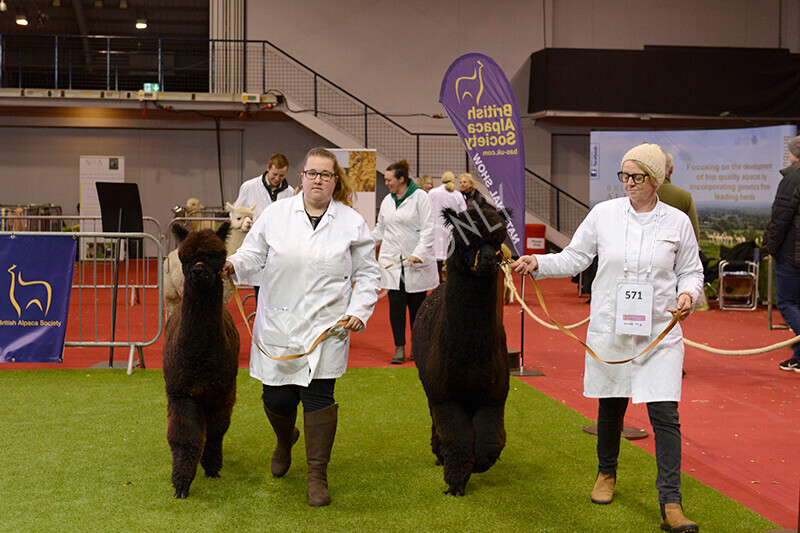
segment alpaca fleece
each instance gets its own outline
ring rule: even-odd
[[[445,220],[454,227],[453,235],[454,249],[447,261],[447,281],[432,292],[419,310],[412,333],[412,343],[420,379],[426,394],[432,419],[431,447],[438,464],[444,464],[444,479],[448,486],[445,495],[462,496],[472,472],[485,472],[497,461],[505,444],[504,408],[509,389],[509,366],[505,332],[496,311],[499,253],[500,248],[507,235],[504,218],[491,206],[482,206],[479,210],[473,206],[459,214],[451,209],[442,210]]]
[[[171,315],[166,324],[163,353],[163,367],[167,400],[167,437],[172,453],[172,480],[176,498],[186,498],[200,462],[207,478],[217,478],[222,465],[222,440],[229,426],[236,395],[236,382],[240,341],[230,313],[223,305],[223,281],[219,274],[226,258],[225,240],[230,224],[224,223],[216,233],[209,229],[188,233],[181,225],[172,228],[181,243],[178,252],[185,281],[182,301],[179,309]]]

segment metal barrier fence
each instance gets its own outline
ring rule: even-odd
[[[0,88],[30,88],[85,89],[109,91],[138,91],[146,83],[159,83],[160,91],[218,93],[244,92],[257,94],[274,93],[289,96],[300,109],[288,108],[288,113],[311,113],[360,141],[364,147],[375,148],[391,160],[408,159],[411,174],[437,176],[445,171],[478,173],[456,134],[429,134],[412,132],[267,41],[248,41],[75,36],[0,35]],[[526,169],[526,209],[544,219],[561,232],[570,236],[590,208],[532,171]],[[229,71],[242,72],[241,79],[227,80],[222,75]]]
[[[163,330],[163,283],[161,265],[163,260],[162,247],[155,236],[144,233],[71,232],[72,237],[87,242],[99,243],[109,241],[117,245],[124,244],[129,251],[134,248],[136,242],[146,242],[157,252],[154,258],[129,258],[119,262],[118,293],[117,308],[112,308],[114,285],[115,263],[111,258],[87,257],[77,254],[71,294],[65,347],[106,347],[110,349],[108,366],[113,367],[113,348],[129,348],[127,372],[132,373],[135,366],[145,367],[143,347],[152,345],[161,337]],[[24,232],[33,236],[64,236],[64,232]],[[118,307],[121,311],[112,330],[110,319]],[[2,231],[0,235],[17,235],[21,233]],[[134,352],[138,352],[138,362],[134,360]]]

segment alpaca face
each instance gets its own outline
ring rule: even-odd
[[[448,269],[452,268],[464,272],[470,272],[478,276],[489,276],[495,274],[502,259],[500,249],[507,236],[506,221],[510,215],[505,211],[500,212],[488,205],[480,209],[473,206],[460,213],[448,208],[443,210],[446,224],[453,227],[453,235],[450,252],[448,256]]]
[[[178,251],[178,256],[181,262],[186,285],[190,285],[200,288],[212,287],[227,257],[227,251],[224,240],[230,228],[230,224],[225,222],[216,233],[209,229],[188,233],[183,229],[180,236],[176,234],[181,241]]]

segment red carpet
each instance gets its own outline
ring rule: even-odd
[[[793,421],[800,413],[800,373],[780,371],[777,364],[791,355],[789,348],[754,356],[736,357],[718,355],[687,347],[682,401],[680,405],[683,439],[683,471],[784,527],[797,527],[798,515],[799,459],[795,449],[800,441],[800,431]],[[545,376],[518,378],[593,420],[596,415],[596,401],[582,397],[583,352],[580,345],[560,332],[544,328],[526,316],[525,327],[524,368],[541,371]],[[755,311],[720,311],[713,306],[711,311],[696,312],[682,324],[686,338],[718,348],[739,349],[763,347],[792,337],[790,330],[767,330],[766,308]],[[394,349],[388,319],[388,300],[381,298],[365,333],[352,335],[350,367],[388,367]],[[590,313],[586,297],[578,297],[576,285],[566,280],[547,280],[541,283],[549,309],[562,324],[570,324],[585,318]],[[117,321],[117,340],[125,337],[126,326],[134,338],[152,338],[158,329],[153,310],[154,290],[143,295],[146,306],[135,304],[127,315],[122,303],[128,298],[121,294]],[[107,290],[94,295],[84,292],[80,336],[85,340],[107,337],[110,330],[110,298]],[[71,348],[66,348],[63,364],[0,364],[0,369],[29,368],[85,368],[108,361],[109,348]],[[518,306],[507,305],[503,312],[510,349],[519,349],[521,315]],[[651,430],[644,405],[630,405],[625,425]],[[229,305],[242,336],[241,367],[249,366],[249,336],[233,304]],[[161,340],[143,350],[147,368],[161,368]],[[78,340],[78,320],[74,318],[78,301],[73,297],[67,340]],[[541,317],[541,312],[529,283],[525,301]],[[653,437],[633,442],[653,454]],[[127,361],[127,349],[115,349],[115,362]],[[586,325],[574,331],[585,339]],[[254,307],[252,300],[246,304],[248,312]],[[783,323],[776,311],[774,323]]]

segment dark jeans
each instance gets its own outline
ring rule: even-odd
[[[427,295],[425,291],[417,293],[407,293],[405,290],[404,280],[400,280],[399,290],[388,290],[388,294],[390,309],[390,322],[394,339],[395,346],[405,346],[406,308],[408,308],[411,328],[413,328],[416,315]]]
[[[296,385],[287,385],[277,386],[263,385],[262,399],[265,406],[274,413],[281,416],[289,416],[296,410],[299,402],[303,401],[303,409],[306,414],[326,408],[335,403],[334,396],[335,379],[313,379],[307,387]]]
[[[657,470],[656,487],[659,491],[659,503],[681,503],[680,481],[681,457],[681,436],[677,402],[647,402],[648,413],[655,437]],[[628,398],[601,398],[599,402],[598,415],[598,437],[597,450],[599,471],[605,474],[616,474],[617,464],[624,418],[628,403]]]
[[[800,269],[794,266],[785,260],[778,258],[775,263],[776,290],[777,308],[786,323],[796,335],[800,334]],[[793,358],[800,360],[800,343],[793,344]]]

